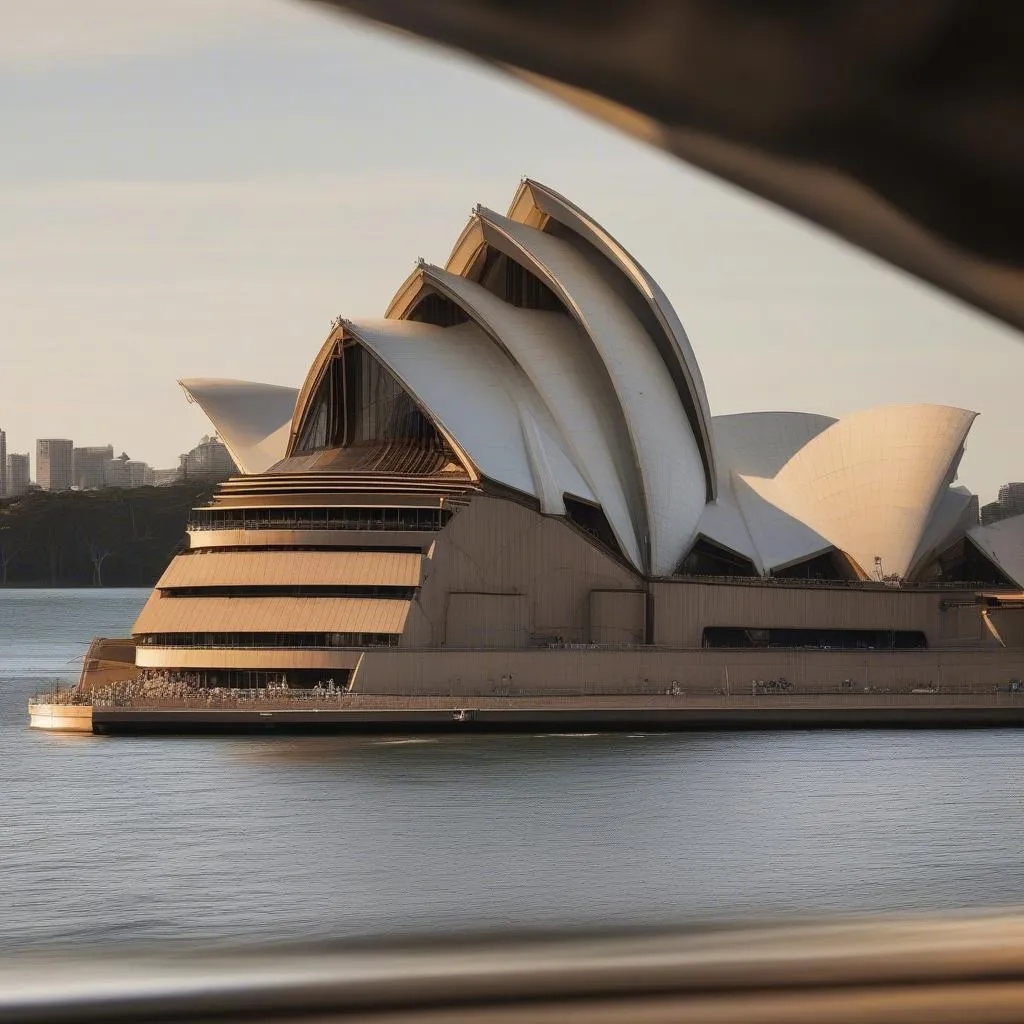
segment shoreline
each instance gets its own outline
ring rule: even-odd
[[[109,584],[97,585],[81,583],[52,584],[47,583],[9,583],[0,585],[0,592],[11,591],[31,591],[40,590],[53,591],[64,590],[97,591],[138,590],[147,592],[152,590],[154,584]]]

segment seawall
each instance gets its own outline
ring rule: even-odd
[[[51,731],[85,733],[93,733],[93,708],[87,705],[51,704],[29,703],[30,727]]]

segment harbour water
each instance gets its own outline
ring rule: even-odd
[[[712,921],[759,921],[837,913],[995,906],[1020,902],[1024,889],[1024,803],[1021,792],[1021,732],[864,732],[396,738],[111,738],[29,732],[25,700],[57,677],[70,682],[90,636],[125,633],[146,597],[145,590],[0,591],[0,950],[300,942],[380,936],[687,925]]]

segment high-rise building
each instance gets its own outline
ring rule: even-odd
[[[238,472],[226,446],[215,436],[204,436],[196,447],[189,452],[180,456],[180,478],[188,480],[194,479],[215,482],[226,480]]]
[[[27,492],[31,484],[30,467],[30,453],[11,453],[6,456],[5,465],[6,470],[7,492],[7,497],[17,497]]]
[[[77,447],[73,449],[73,487],[82,490],[98,489],[105,486],[104,469],[105,463],[114,457],[113,445],[101,446]]]
[[[6,435],[4,430],[0,428],[0,498],[8,496],[7,467]]]
[[[131,486],[130,470],[128,468],[131,459],[123,452],[118,458],[107,459],[104,464],[104,486],[109,487],[126,488]]]
[[[149,475],[151,471],[147,463],[137,460],[128,460],[125,465],[128,472],[129,480],[128,486],[135,488],[147,485]]]
[[[1024,513],[1024,482],[1011,482],[1000,487],[998,494],[998,500],[1005,512],[1006,518]]]
[[[73,441],[69,439],[37,439],[36,462],[37,482],[42,489],[53,491],[69,490],[73,485]]]
[[[996,500],[983,506],[980,511],[981,520],[984,525],[989,525],[1014,516],[1024,514],[1024,482],[1011,482],[1001,486]]]
[[[966,516],[968,522],[973,526],[980,524],[981,518],[979,500],[978,495],[971,495],[968,505],[968,510]]]

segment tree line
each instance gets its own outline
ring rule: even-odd
[[[0,500],[0,586],[34,585],[53,586],[153,586],[174,553],[184,547],[190,510],[209,499],[209,484],[192,481],[165,487],[53,492],[33,490],[20,497]]]

